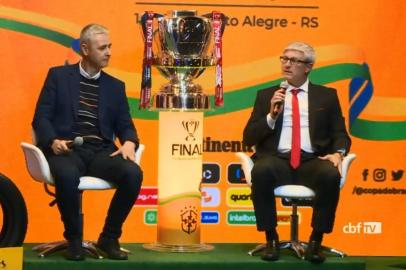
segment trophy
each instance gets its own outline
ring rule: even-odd
[[[188,10],[174,10],[169,17],[148,11],[142,17],[141,22],[144,38],[144,56],[140,104],[140,108],[151,108],[151,87],[152,83],[151,72],[151,66],[155,66],[168,81],[153,98],[153,108],[167,110],[205,110],[210,109],[209,96],[204,93],[201,86],[192,81],[197,78],[204,72],[207,67],[216,66],[215,106],[223,106],[222,55],[222,36],[225,25],[225,17],[222,13],[216,12],[197,17],[197,12]],[[154,31],[154,18],[157,22],[157,29]]]

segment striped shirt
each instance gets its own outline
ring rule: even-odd
[[[102,140],[99,126],[98,115],[99,91],[99,79],[88,79],[82,76],[81,75],[80,87],[79,102],[77,114],[78,117],[75,123],[74,134],[78,136],[85,137],[94,138],[97,140]]]

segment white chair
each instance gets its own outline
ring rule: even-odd
[[[52,196],[56,195],[48,189],[48,185],[54,186],[54,180],[51,174],[48,163],[42,151],[37,146],[22,141],[21,146],[24,153],[27,169],[32,178],[37,181],[44,184],[45,191]],[[100,178],[88,176],[84,176],[80,178],[79,188],[80,194],[79,202],[80,208],[80,214],[82,226],[83,227],[82,196],[83,191],[88,190],[101,190],[114,189],[115,187],[113,184]],[[40,253],[37,255],[42,258],[57,251],[62,250],[67,248],[67,240],[41,244],[32,248]],[[94,242],[88,241],[83,241],[82,245],[89,254],[96,258],[103,258],[95,246]],[[135,162],[140,166],[141,157],[145,148],[144,144],[140,144],[135,155]],[[56,203],[55,199],[49,204],[52,206]]]
[[[290,249],[294,251],[298,257],[303,259],[305,248],[307,247],[308,243],[298,240],[298,219],[297,210],[298,206],[310,206],[311,200],[314,198],[315,194],[313,190],[303,185],[283,185],[274,189],[274,196],[282,199],[285,204],[292,206],[290,225],[290,240],[286,241],[280,241],[280,249]],[[251,173],[254,163],[252,159],[246,154],[242,152],[235,153],[239,159],[248,185],[251,186]],[[344,157],[342,164],[342,174],[340,184],[340,188],[342,188],[346,180],[349,167],[352,162],[356,157],[356,154],[351,153]],[[347,256],[344,252],[326,246],[322,246],[323,250],[341,257]],[[253,255],[261,251],[265,248],[266,244],[262,244],[247,253]]]

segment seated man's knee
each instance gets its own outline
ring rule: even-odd
[[[137,164],[133,163],[126,163],[122,168],[122,172],[123,178],[121,182],[128,188],[131,189],[137,189],[141,185],[143,178],[143,173],[141,169]]]

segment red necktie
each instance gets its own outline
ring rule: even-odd
[[[297,94],[299,93],[300,89],[293,89],[291,90],[292,96],[292,135],[291,152],[290,163],[292,167],[292,168],[296,169],[300,164],[300,153],[301,149],[300,142],[301,141],[300,136],[300,116],[298,99]]]

